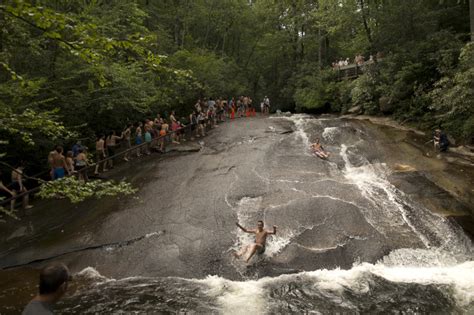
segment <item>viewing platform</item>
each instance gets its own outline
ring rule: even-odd
[[[347,65],[341,66],[337,66],[333,67],[334,71],[337,71],[337,79],[338,81],[343,80],[348,80],[355,79],[366,71],[367,68],[375,64],[376,62],[375,60],[369,60],[359,64],[355,64],[355,63]],[[383,59],[378,59],[377,62],[380,62]]]

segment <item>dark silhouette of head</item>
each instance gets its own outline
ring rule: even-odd
[[[41,270],[39,280],[39,292],[40,296],[49,296],[53,301],[57,301],[63,296],[67,289],[67,283],[71,280],[71,276],[67,267],[64,264],[60,263],[58,264],[52,264],[47,266]]]

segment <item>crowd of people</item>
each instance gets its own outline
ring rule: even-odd
[[[2,179],[3,175],[0,170],[0,192],[2,193],[2,197],[7,198],[16,196],[27,192],[27,189],[24,184],[23,172],[24,168],[24,164],[22,163],[11,171],[11,184],[8,186],[3,183]],[[32,207],[29,203],[29,198],[28,194],[24,194],[22,198],[22,205],[23,209],[28,209]],[[16,204],[16,199],[12,199],[10,202],[10,211],[14,211]]]
[[[211,97],[206,99],[200,99],[195,103],[194,108],[188,117],[178,117],[175,111],[162,117],[159,113],[155,118],[149,118],[134,124],[127,124],[120,133],[114,130],[107,133],[98,135],[95,144],[95,175],[113,168],[117,153],[119,148],[123,148],[125,152],[121,154],[123,159],[128,162],[134,156],[139,157],[143,155],[149,155],[153,152],[164,152],[166,143],[179,144],[186,140],[185,127],[190,126],[190,140],[205,136],[207,127],[214,128],[221,122],[230,119],[257,115],[252,100],[249,96],[241,96],[237,98],[233,97],[228,100],[221,98],[215,100]],[[62,147],[58,146],[49,153],[48,160],[50,167],[50,175],[52,180],[60,179],[67,175],[77,174],[81,180],[87,181],[87,173],[81,170],[93,164],[89,161],[86,148],[78,141],[65,155]],[[270,100],[266,95],[261,104],[262,114],[268,114],[270,109]]]
[[[129,123],[120,131],[112,130],[107,133],[98,135],[95,141],[94,159],[90,156],[88,147],[78,141],[66,152],[63,147],[58,145],[48,154],[49,176],[53,181],[67,176],[77,176],[80,181],[85,181],[89,180],[87,169],[94,167],[94,176],[113,168],[119,155],[126,162],[135,157],[139,157],[143,155],[149,155],[153,152],[164,152],[167,143],[179,144],[185,141],[206,136],[206,129],[218,127],[218,123],[237,118],[255,116],[256,110],[251,97],[245,96],[228,98],[211,98],[200,99],[196,102],[192,111],[187,117],[180,117],[173,111],[162,116],[158,114],[153,118],[148,118],[133,124]],[[11,172],[12,183],[8,186],[3,184],[0,172],[0,191],[4,193],[5,198],[13,197],[21,193],[28,192],[24,184],[25,180],[23,174],[24,167],[23,163]],[[265,95],[260,105],[261,115],[270,114],[270,99]],[[29,208],[28,193],[23,196],[23,208]],[[15,199],[11,203],[11,209],[15,209]]]
[[[337,68],[349,65],[350,63],[349,58],[344,59],[340,58],[342,59],[337,60],[332,63],[332,67],[335,68]]]
[[[237,98],[233,97],[227,100],[222,98],[215,100],[213,98],[205,99],[199,99],[194,106],[195,109],[194,114],[198,115],[201,113],[205,118],[207,117],[211,122],[224,121],[227,119],[233,119],[237,117],[248,117],[256,115],[256,108],[251,97],[247,96],[241,96]],[[269,114],[270,110],[270,100],[266,95],[260,104],[261,115]]]
[[[340,58],[332,63],[332,68],[336,69],[353,64],[360,66],[364,65],[366,63],[373,63],[374,61],[374,57],[373,55],[369,55],[369,59],[367,61],[365,58],[362,54],[357,54],[354,58],[352,63],[350,62],[350,58]],[[382,59],[383,55],[379,52],[376,56],[377,60]]]

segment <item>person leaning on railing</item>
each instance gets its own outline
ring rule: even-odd
[[[160,138],[159,139],[160,147],[160,151],[163,152],[164,152],[165,146],[165,139],[167,135],[169,126],[167,123],[167,122],[164,118],[162,121],[161,128],[159,134]]]
[[[85,182],[88,180],[87,170],[84,169],[89,165],[85,151],[85,148],[80,148],[78,152],[79,152],[75,160],[75,168],[78,174],[79,181],[80,180],[81,180]]]
[[[102,160],[106,158],[105,143],[103,134],[102,134],[98,136],[96,143],[96,166],[94,174],[97,175],[99,174],[100,162]],[[107,170],[106,166],[107,162],[103,162],[103,171],[106,172]]]
[[[135,130],[135,145],[138,146],[143,143],[142,134],[142,123],[140,122],[136,124],[138,125],[137,126]],[[141,150],[139,147],[136,151],[137,157],[140,157],[141,155]]]
[[[24,185],[23,173],[24,169],[24,165],[20,164],[16,169],[12,170],[11,175],[12,184],[11,186],[11,190],[15,192],[15,195],[22,194],[27,192],[27,188]],[[26,194],[23,197],[23,209],[29,209],[33,207],[29,204],[29,196],[30,195]],[[13,207],[15,206],[15,202],[14,200]]]
[[[128,124],[125,129],[122,133],[122,135],[124,139],[125,150],[126,150],[125,154],[123,158],[126,162],[128,162],[130,157],[131,141],[131,129],[133,125],[132,124]]]
[[[16,192],[14,190],[10,189],[5,185],[3,184],[2,177],[3,174],[2,173],[0,169],[0,189],[2,193],[1,192],[0,197],[7,198],[13,197],[16,196]],[[10,202],[10,211],[14,211],[15,205],[15,199],[12,199]]]
[[[198,121],[198,136],[199,134],[204,137],[205,135],[205,123],[207,118],[205,113],[201,112],[198,115],[197,119]]]
[[[200,137],[198,127],[198,116],[196,115],[196,111],[193,110],[189,117],[189,120],[191,124],[191,141],[195,139],[194,138],[193,135],[197,137]]]
[[[109,133],[109,134],[106,139],[106,144],[107,156],[111,157],[115,156],[116,152],[117,145],[117,141],[123,139],[123,134],[122,132],[121,136],[117,136],[115,130],[114,130]],[[115,158],[110,158],[108,161],[109,168],[112,169],[114,166],[114,162]]]

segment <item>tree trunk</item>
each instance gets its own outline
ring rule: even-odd
[[[178,16],[177,15],[175,19],[174,30],[174,40],[176,45],[179,46],[180,30],[180,20]]]
[[[471,37],[471,41],[474,41],[474,0],[470,0],[470,25]]]
[[[320,71],[322,68],[322,48],[321,33],[321,29],[322,28],[318,27],[318,64]]]
[[[186,33],[187,27],[185,22],[183,22],[181,33],[181,40],[180,47],[183,48],[184,48],[184,45]]]
[[[224,57],[225,48],[227,36],[226,32],[223,36],[222,44],[221,49],[221,57]]]
[[[305,31],[305,25],[304,23],[301,27],[301,31],[300,46],[300,60],[303,60],[305,56],[305,47],[304,43]]]
[[[372,40],[370,27],[368,26],[367,17],[365,14],[364,6],[364,0],[359,0],[359,4],[360,6],[363,23],[367,38],[371,48],[372,46]]]

